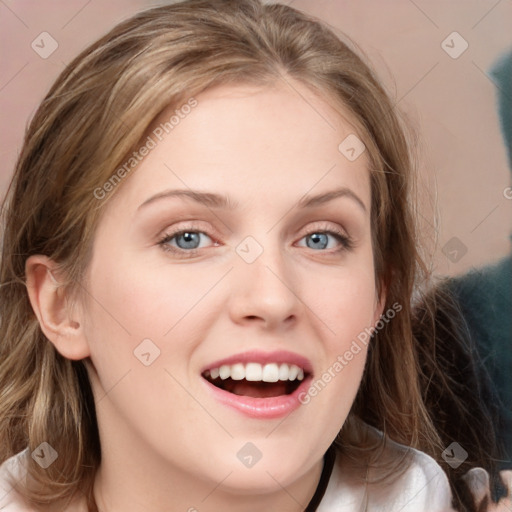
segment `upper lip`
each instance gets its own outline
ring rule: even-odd
[[[311,374],[312,372],[312,363],[305,357],[295,353],[287,351],[283,351],[263,352],[259,350],[254,350],[230,356],[210,363],[201,370],[201,374],[208,370],[221,367],[223,365],[231,365],[239,363],[258,363],[263,365],[271,363],[284,364],[284,363],[293,364],[303,369],[304,373]]]

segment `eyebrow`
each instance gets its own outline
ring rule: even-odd
[[[350,188],[343,187],[328,192],[309,197],[303,197],[296,205],[301,208],[314,207],[319,206],[339,197],[347,197],[353,200],[361,207],[364,212],[367,210],[364,202],[360,199],[358,195],[354,193]]]
[[[190,189],[177,189],[175,190],[168,190],[157,194],[149,198],[138,207],[138,210],[152,203],[165,198],[182,197],[187,198],[211,208],[220,208],[232,210],[236,209],[238,207],[238,203],[231,200],[227,197],[219,194],[197,191]]]
[[[143,202],[138,208],[138,210],[159,200],[177,197],[187,198],[211,208],[218,208],[222,209],[233,210],[238,207],[238,202],[232,200],[226,196],[214,193],[205,192],[189,189],[176,189],[172,190],[167,190],[152,196]],[[365,204],[350,188],[343,187],[331,191],[319,194],[314,196],[304,197],[299,200],[296,206],[300,208],[310,208],[319,206],[340,197],[346,197],[351,199],[359,205],[365,213],[367,210]]]

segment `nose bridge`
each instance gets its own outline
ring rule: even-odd
[[[268,323],[274,323],[284,321],[298,314],[298,304],[300,304],[296,291],[298,284],[286,254],[275,236],[267,235],[261,242],[250,236],[246,237],[236,248],[237,255],[236,268],[234,274],[235,284],[232,292],[232,311],[238,320],[245,318],[259,318]]]

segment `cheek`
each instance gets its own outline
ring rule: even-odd
[[[315,274],[309,273],[302,277],[302,300],[317,321],[312,323],[318,330],[317,334],[323,341],[323,347],[325,358],[324,367],[329,368],[338,360],[338,356],[343,356],[348,350],[347,357],[350,368],[344,372],[345,378],[351,377],[356,378],[362,371],[366,355],[366,347],[370,338],[370,328],[374,326],[375,315],[377,306],[377,295],[370,250],[367,257],[355,259],[333,271],[333,269]]]
[[[360,274],[346,272],[343,277],[335,281],[331,280],[317,283],[318,289],[322,289],[322,293],[311,294],[311,301],[316,295],[317,301],[311,309],[318,313],[320,320],[317,324],[322,332],[323,347],[318,352],[323,351],[321,369],[314,377],[308,390],[300,399],[302,404],[315,412],[306,417],[304,426],[313,432],[320,422],[325,438],[334,438],[342,427],[349,413],[360,385],[365,365],[375,309],[375,288],[372,274]]]
[[[156,357],[150,368],[169,368],[173,370],[185,360],[189,360],[199,341],[204,337],[208,324],[213,324],[221,301],[214,300],[215,293],[209,293],[222,277],[225,270],[202,267],[186,271],[185,266],[165,264],[114,251],[118,242],[112,239],[110,243],[99,243],[88,273],[86,334],[91,350],[91,358],[104,388],[109,388],[128,371],[132,372],[131,379],[143,366],[136,356],[149,353],[145,358],[151,361]]]
[[[373,326],[375,314],[377,307],[377,294],[372,266],[370,261],[367,266],[363,264],[347,266],[339,269],[339,271],[305,277],[303,282],[310,283],[303,288],[304,303],[317,314],[330,336],[327,336],[330,350],[341,350],[360,333]]]
[[[176,264],[171,273],[168,265],[142,258],[129,257],[122,254],[107,254],[103,259],[98,252],[96,260],[92,262],[90,270],[91,279],[88,287],[91,298],[92,314],[101,323],[125,332],[129,332],[131,337],[135,339],[149,337],[162,338],[190,312],[216,282],[216,272],[187,271]]]

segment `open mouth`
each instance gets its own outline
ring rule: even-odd
[[[300,385],[303,380],[308,377],[308,373],[302,368],[293,364],[285,364],[270,363],[264,365],[250,362],[245,364],[241,363],[230,365],[222,365],[217,368],[212,368],[203,372],[202,376],[213,385],[234,395],[258,398],[267,398],[293,394]]]

